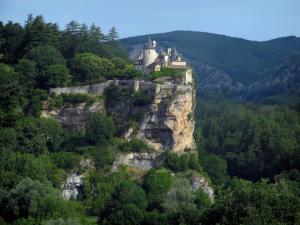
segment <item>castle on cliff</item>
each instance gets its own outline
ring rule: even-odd
[[[187,67],[187,63],[185,59],[183,58],[182,54],[178,53],[178,52],[176,48],[168,48],[166,51],[162,49],[159,53],[158,53],[156,49],[157,47],[157,43],[156,41],[152,41],[150,37],[149,38],[148,43],[146,43],[137,58],[136,58],[134,63],[136,68],[145,72],[146,73],[148,73],[152,71],[160,71],[161,67],[178,68],[185,68]]]
[[[173,48],[161,49],[158,54],[157,47],[157,41],[152,41],[150,37],[149,37],[148,41],[141,50],[139,55],[135,58],[134,63],[136,69],[141,70],[144,74],[148,74],[154,71],[161,71],[162,68],[181,69],[185,71],[184,83],[189,84],[187,83],[192,83],[192,70],[187,65],[186,61],[181,54],[177,51],[176,47]]]

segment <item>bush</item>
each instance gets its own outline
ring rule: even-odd
[[[123,152],[144,152],[148,150],[149,150],[149,146],[143,141],[139,139],[135,138],[134,137],[131,141],[124,143],[120,146],[120,150]]]
[[[51,157],[53,161],[59,168],[68,169],[73,169],[77,166],[79,165],[80,161],[80,156],[76,154],[69,152],[59,152],[57,153],[51,154]]]
[[[189,169],[200,171],[202,170],[202,169],[196,155],[192,154],[183,154],[180,156],[179,156],[175,153],[168,151],[165,155],[166,158],[164,162],[165,167],[175,172],[181,172],[185,171]]]
[[[99,170],[105,170],[110,168],[113,163],[114,159],[115,161],[116,151],[113,147],[109,146],[107,147],[101,147],[103,148],[95,147],[89,147],[89,155],[91,155],[95,161],[96,168]]]
[[[100,113],[94,113],[92,114],[91,114],[87,122],[85,127],[87,140],[92,144],[99,144],[106,145],[111,141],[113,137],[116,132],[116,128],[114,123],[112,119]]]
[[[50,66],[49,67],[45,73],[45,79],[47,83],[47,87],[63,87],[68,85],[71,81],[71,76],[68,69],[63,65],[59,64],[55,64]]]
[[[64,137],[64,131],[60,123],[52,119],[40,118],[24,117],[23,119],[18,121],[15,127],[17,135],[18,147],[21,151],[33,153],[38,154],[47,152],[47,150],[52,151],[57,151],[62,142]]]
[[[147,93],[140,91],[138,91],[134,93],[132,100],[134,105],[137,106],[143,106],[151,104],[153,99],[152,96],[151,96]]]
[[[155,71],[150,74],[150,79],[154,80],[155,79],[162,77],[170,77],[176,80],[181,79],[184,74],[183,75],[184,70],[182,69],[176,69],[163,67],[162,66],[161,71]]]
[[[114,105],[116,102],[128,100],[132,95],[133,94],[133,90],[129,88],[124,88],[114,85],[112,85],[106,88],[104,93],[106,102],[107,107],[108,106],[116,106]]]
[[[8,195],[5,200],[6,203],[3,210],[6,220],[12,221],[18,218],[26,218],[30,216],[37,219],[45,218],[53,216],[73,216],[79,213],[75,208],[63,200],[60,196],[59,190],[54,188],[47,183],[41,183],[38,181],[34,181],[29,178],[25,178],[17,184],[14,188],[9,191]]]
[[[73,71],[79,81],[91,83],[92,82],[101,82],[105,80],[108,76],[110,76],[115,73],[115,68],[113,63],[108,59],[99,57],[99,56],[89,53],[80,53],[82,54],[77,54],[73,60],[72,65]]]
[[[83,103],[94,101],[93,97],[90,96],[86,94],[77,93],[79,94],[62,94],[63,102],[66,103],[74,104]]]
[[[160,203],[163,198],[163,194],[167,193],[172,184],[173,180],[172,176],[170,172],[166,170],[152,170],[146,177],[144,180],[144,184],[143,185],[145,189],[147,192],[149,203],[153,205],[151,206],[156,206]]]

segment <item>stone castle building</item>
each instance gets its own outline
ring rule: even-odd
[[[150,37],[148,41],[141,50],[137,58],[134,60],[135,68],[140,70],[147,74],[151,73],[153,71],[161,71],[161,68],[166,67],[166,68],[183,69],[186,71],[185,76],[185,83],[192,83],[192,71],[187,65],[186,61],[181,54],[177,51],[176,47],[174,48],[168,48],[165,50],[162,49],[158,54],[157,49],[157,41],[152,41]]]

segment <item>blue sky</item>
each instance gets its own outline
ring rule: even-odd
[[[111,27],[115,25],[118,29],[121,37],[126,37],[144,34],[164,32],[176,30],[188,30],[201,31],[221,34],[253,40],[267,40],[283,36],[295,35],[300,37],[300,0],[70,0],[69,0],[0,0],[0,20],[6,22],[10,20],[23,24],[28,14],[38,15],[42,14],[48,22],[57,22],[62,29],[65,24],[72,20],[75,20],[89,24],[94,22],[106,32]]]

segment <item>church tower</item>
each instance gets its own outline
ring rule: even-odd
[[[158,56],[158,53],[156,51],[156,43],[151,41],[150,36],[148,42],[143,50],[143,66],[146,67],[153,63],[154,63]]]

